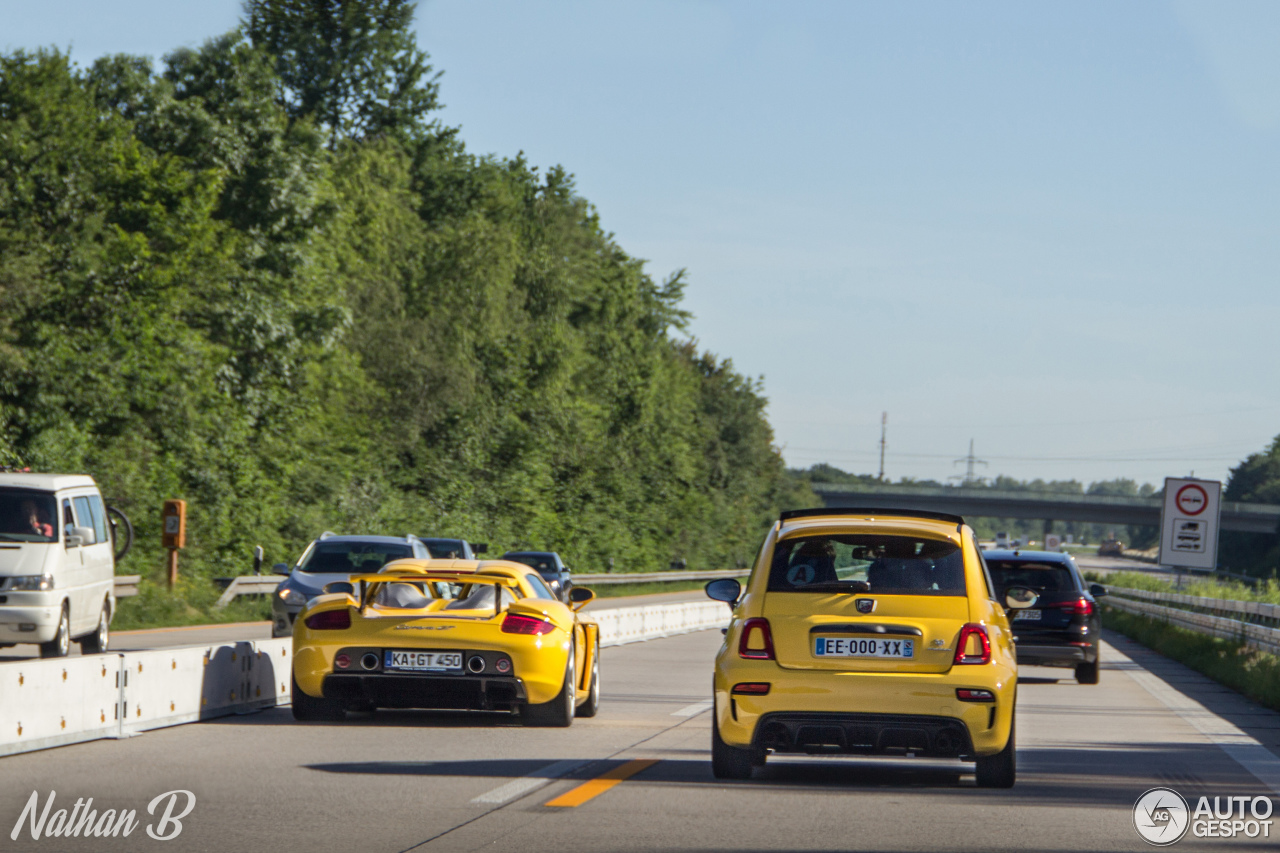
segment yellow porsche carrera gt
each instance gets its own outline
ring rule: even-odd
[[[598,625],[578,612],[595,597],[589,589],[575,586],[568,605],[560,602],[534,569],[514,562],[404,559],[389,563],[377,574],[353,575],[349,582],[331,583],[324,594],[310,600],[294,625],[292,711],[297,720],[339,720],[350,710],[401,708],[499,710],[519,711],[525,725],[566,727],[575,716],[594,717],[600,702]]]

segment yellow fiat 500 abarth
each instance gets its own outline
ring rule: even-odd
[[[310,600],[294,624],[292,713],[298,720],[337,720],[349,710],[411,708],[519,711],[526,725],[569,726],[575,716],[593,717],[600,700],[598,625],[577,613],[595,596],[588,588],[575,587],[569,605],[560,602],[531,567],[504,561],[406,559],[389,563],[377,574],[352,575],[350,582],[331,583],[324,594]]]
[[[1012,787],[1016,773],[1014,723],[1017,664],[1006,608],[1030,607],[1036,599],[1033,591],[1016,587],[999,603],[973,533],[959,516],[902,510],[822,509],[784,512],[767,537],[744,591],[735,580],[717,580],[707,586],[708,595],[733,606],[733,618],[715,664],[712,746],[714,774],[721,778],[748,778],[770,753],[952,757],[976,761],[979,786]]]

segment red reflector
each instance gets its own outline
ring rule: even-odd
[[[1092,646],[1092,643],[1088,642],[1071,641],[1067,644],[1074,646],[1087,648]]]
[[[505,674],[511,671],[511,662],[506,659],[499,659],[496,664],[496,668],[499,673]]]
[[[335,657],[335,664],[338,668],[345,669],[350,666],[350,659],[348,655],[344,654],[340,654]]]
[[[306,627],[313,630],[340,630],[349,628],[351,624],[350,612],[346,609],[339,610],[328,610],[312,614],[304,620]]]
[[[1092,602],[1086,599],[1082,598],[1062,607],[1061,610],[1067,614],[1088,616],[1093,614],[1094,610],[1094,606]]]
[[[976,689],[956,689],[957,698],[962,701],[994,701],[995,697],[992,691]]]
[[[508,613],[501,626],[501,631],[505,633],[532,635],[538,635],[550,633],[556,627],[553,623],[544,619],[518,614]]]
[[[746,695],[765,695],[769,693],[771,688],[771,683],[739,683],[734,685],[731,691],[733,694]]]
[[[739,646],[739,654],[742,659],[775,660],[775,656],[769,621],[763,618],[747,619],[743,626]]]
[[[990,663],[991,657],[991,652],[989,639],[985,627],[974,622],[963,625],[960,631],[954,659],[954,663],[960,665],[973,664],[977,665]],[[981,650],[975,655],[968,652],[970,638],[976,638]]]

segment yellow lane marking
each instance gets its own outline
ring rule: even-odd
[[[545,803],[548,807],[576,807],[604,793],[629,778],[657,763],[659,759],[639,759],[629,761]]]

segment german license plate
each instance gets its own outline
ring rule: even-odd
[[[1017,610],[1013,621],[1041,621],[1042,611],[1037,609]]]
[[[462,652],[397,651],[385,650],[384,669],[406,671],[462,671]]]
[[[817,637],[815,643],[815,656],[878,658],[914,658],[914,641],[899,639],[870,639]]]

